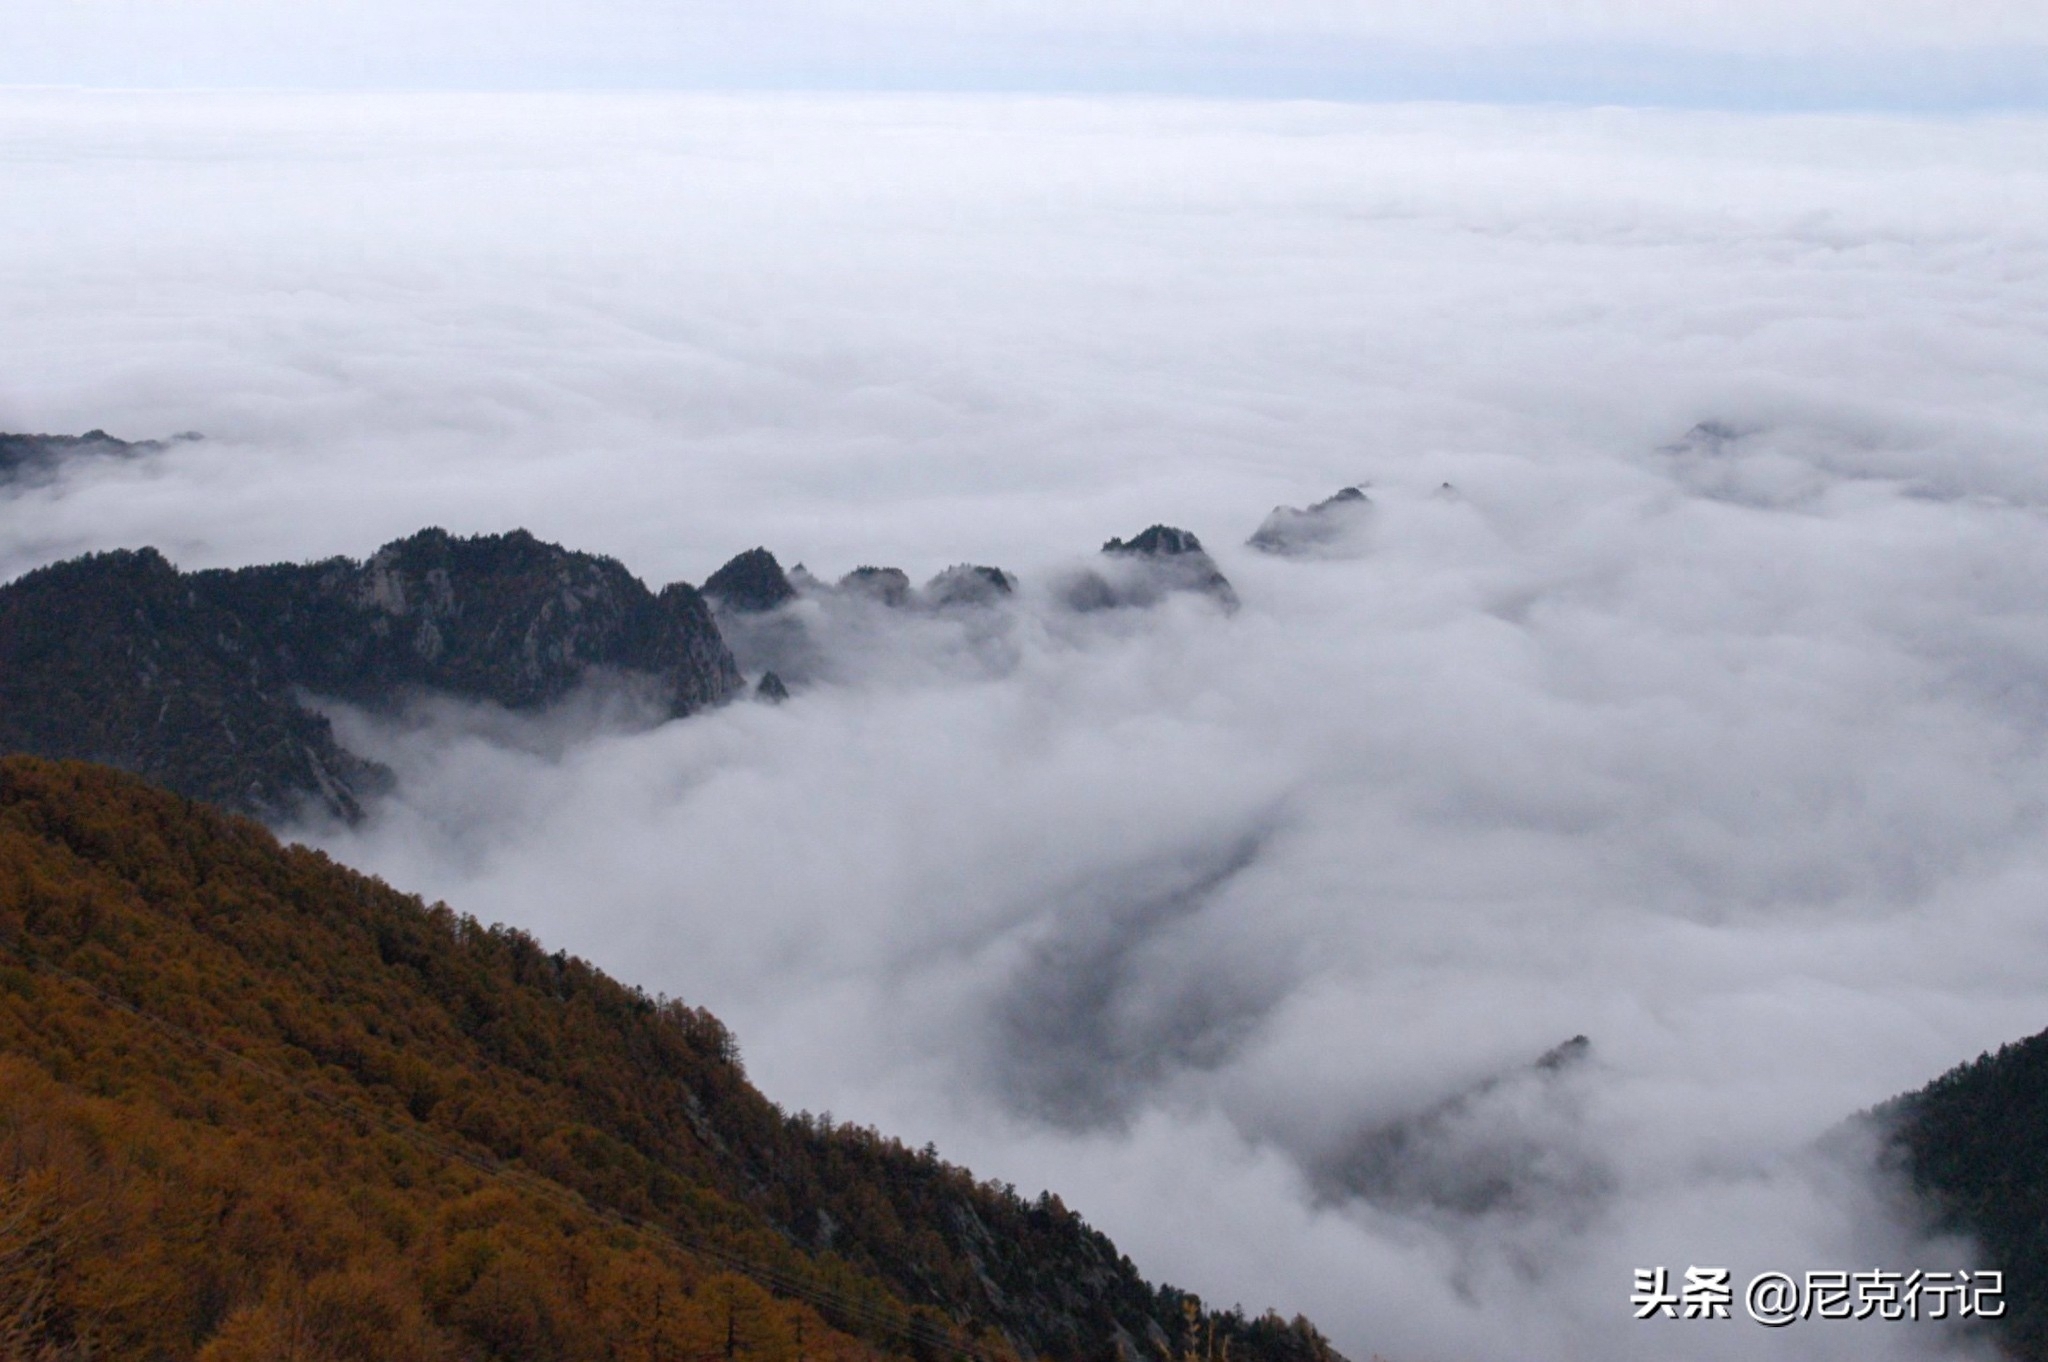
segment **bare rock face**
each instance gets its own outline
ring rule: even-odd
[[[432,528],[385,546],[361,565],[347,559],[191,574],[196,590],[251,622],[286,673],[309,690],[365,704],[379,705],[409,687],[435,690],[518,709],[539,707],[566,695],[598,667],[651,678],[668,712],[679,717],[731,696],[742,683],[698,592],[678,583],[657,596],[612,559],[569,551],[521,531],[464,539]]]
[[[798,593],[772,553],[762,546],[737,555],[706,579],[702,592],[722,609],[739,613],[764,613],[794,599]]]
[[[431,528],[382,548],[369,559],[180,573],[153,551],[96,555],[48,568],[0,589],[0,671],[8,704],[0,720],[0,747],[47,756],[87,758],[135,770],[173,789],[276,821],[307,801],[351,821],[383,777],[336,745],[326,722],[296,699],[299,689],[379,708],[422,690],[530,710],[561,699],[597,672],[620,674],[649,689],[668,715],[683,716],[732,697],[744,683],[703,598],[685,584],[654,594],[615,561],[543,543],[524,531],[462,539]],[[89,677],[90,706],[68,701],[80,676]],[[165,716],[143,725],[144,712]]]
[[[1172,592],[1193,592],[1208,596],[1228,611],[1237,609],[1238,596],[1193,532],[1156,524],[1131,539],[1112,538],[1101,547],[1106,563],[1068,582],[1062,594],[1070,608],[1084,611],[1116,607],[1152,605]]]
[[[1360,487],[1343,488],[1332,496],[1305,509],[1277,506],[1247,541],[1250,547],[1269,553],[1294,556],[1326,553],[1341,549],[1354,540],[1371,516],[1372,501]]]

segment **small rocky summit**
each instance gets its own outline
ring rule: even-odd
[[[1295,556],[1322,553],[1341,547],[1353,539],[1369,518],[1373,503],[1360,486],[1349,486],[1305,509],[1285,506],[1276,507],[1248,540],[1249,547],[1273,554]]]
[[[801,599],[830,591],[800,564],[785,572],[772,552],[758,546],[735,556],[707,579],[702,593],[711,604],[719,633],[746,674],[773,673],[778,688],[802,688],[817,678],[825,663],[824,655],[807,622],[807,612],[788,608]]]
[[[790,699],[790,693],[786,685],[775,671],[769,670],[761,674],[754,691],[754,698],[765,703],[778,704]]]
[[[934,576],[923,588],[924,601],[935,608],[990,605],[1015,593],[1016,579],[1000,568],[980,565],[958,564]]]
[[[798,594],[772,553],[764,547],[757,547],[736,555],[706,579],[701,592],[721,609],[739,613],[766,613],[794,599]]]
[[[839,579],[838,588],[843,591],[873,600],[887,607],[900,607],[910,604],[911,584],[907,573],[898,568],[869,566],[863,565]]]
[[[1102,545],[1102,569],[1084,572],[1067,584],[1064,596],[1069,607],[1083,611],[1124,606],[1149,606],[1173,592],[1193,592],[1206,595],[1229,611],[1238,606],[1237,594],[1193,533],[1157,523],[1131,539],[1113,538]]]
[[[1140,555],[1148,557],[1174,557],[1186,555],[1206,555],[1200,541],[1192,532],[1159,524],[1155,524],[1130,540],[1112,538],[1102,546],[1102,553],[1121,555]]]
[[[622,680],[668,716],[686,715],[734,696],[744,683],[702,597],[680,582],[653,593],[615,560],[566,550],[521,531],[466,539],[432,528],[384,547],[363,563],[350,559],[182,573],[151,549],[91,555],[32,572],[0,589],[0,750],[97,761],[132,770],[176,791],[273,821],[288,820],[310,805],[352,822],[389,774],[340,748],[326,719],[300,699],[302,691],[379,709],[427,691],[519,709],[544,708],[600,674]]]

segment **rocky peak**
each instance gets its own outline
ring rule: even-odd
[[[1361,487],[1349,486],[1305,509],[1285,506],[1276,507],[1247,541],[1250,547],[1273,554],[1298,555],[1327,551],[1340,546],[1365,525],[1373,504]]]
[[[720,608],[741,613],[757,613],[771,610],[795,598],[797,593],[772,553],[764,547],[757,547],[738,554],[707,578],[702,589]]]
[[[314,691],[372,705],[388,702],[408,688],[430,689],[519,709],[545,705],[568,694],[596,668],[649,676],[671,714],[683,715],[733,694],[741,681],[696,593],[684,586],[659,599],[614,559],[567,550],[522,531],[460,538],[436,527],[385,545],[360,565],[344,558],[308,566],[285,565],[193,574],[197,587],[251,623],[295,682]]]
[[[1192,532],[1157,523],[1131,539],[1112,538],[1103,545],[1101,553],[1118,565],[1115,571],[1087,572],[1068,584],[1064,597],[1073,609],[1088,610],[1117,606],[1153,604],[1170,592],[1189,591],[1207,595],[1229,611],[1238,606],[1237,593]]]
[[[924,587],[923,596],[928,603],[936,607],[971,605],[985,605],[1014,592],[1015,580],[1000,568],[979,565],[961,564],[949,568],[933,577]]]
[[[1160,524],[1155,524],[1128,541],[1113,537],[1102,546],[1102,553],[1155,556],[1171,556],[1201,554],[1205,552],[1199,540],[1192,532]]]

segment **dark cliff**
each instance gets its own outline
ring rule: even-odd
[[[380,787],[384,774],[338,747],[327,720],[297,702],[290,677],[273,663],[256,632],[239,616],[214,604],[153,549],[93,555],[33,572],[0,590],[0,750],[97,761],[129,769],[187,795],[268,818],[286,818],[309,796],[345,818],[360,815],[360,798]]]
[[[432,528],[386,546],[368,559],[181,573],[152,550],[93,555],[29,574],[0,589],[0,750],[100,761],[136,771],[175,790],[272,820],[289,817],[308,801],[354,819],[382,774],[339,748],[327,723],[300,700],[300,691],[381,707],[423,689],[525,710],[560,699],[597,672],[619,674],[649,688],[669,716],[687,715],[738,694],[743,681],[701,595],[681,583],[654,594],[615,561],[543,543],[524,531],[462,539]]]

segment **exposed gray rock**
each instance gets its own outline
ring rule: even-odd
[[[364,563],[346,560],[191,573],[193,589],[249,622],[287,676],[314,692],[372,706],[390,703],[407,688],[427,689],[526,710],[561,699],[599,668],[651,677],[668,712],[678,717],[730,698],[743,682],[700,594],[686,584],[671,584],[658,597],[615,560],[546,544],[523,530],[466,539],[432,528],[382,547]]]

